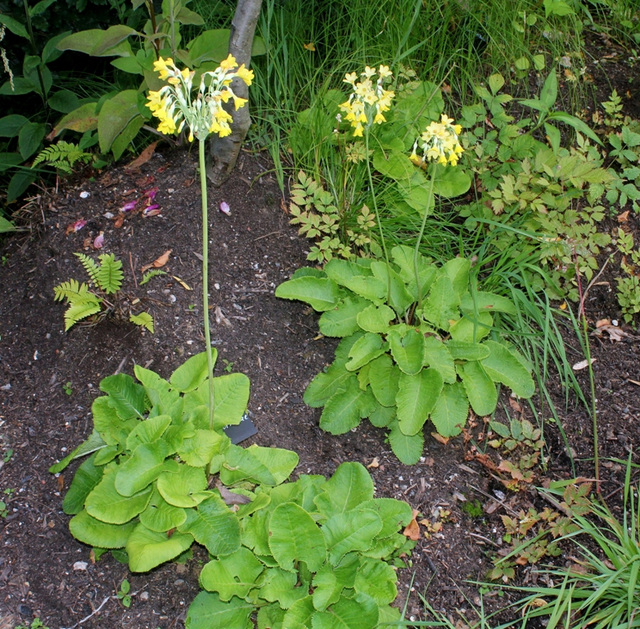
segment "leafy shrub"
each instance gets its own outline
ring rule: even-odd
[[[88,545],[122,554],[133,572],[145,572],[186,552],[195,542],[205,547],[212,558],[203,568],[199,581],[205,590],[191,604],[186,623],[192,629],[210,627],[212,617],[218,618],[216,626],[253,627],[248,617],[257,610],[260,623],[327,622],[344,614],[360,618],[363,629],[383,621],[398,620],[401,613],[390,607],[397,594],[396,573],[390,562],[414,545],[397,530],[411,521],[412,511],[408,504],[392,499],[375,499],[372,479],[361,464],[344,462],[330,478],[303,475],[295,482],[285,482],[299,461],[295,452],[253,445],[245,449],[232,443],[222,428],[241,423],[249,396],[249,379],[237,372],[214,378],[216,404],[213,427],[209,428],[207,358],[204,353],[191,357],[166,380],[139,365],[134,368],[139,383],[124,373],[102,379],[100,389],[107,394],[94,400],[92,407],[94,430],[87,440],[49,471],[59,473],[75,458],[88,456],[77,471],[62,504],[66,514],[73,515],[69,528],[75,537]]]
[[[425,423],[430,420],[439,434],[446,437],[457,435],[465,424],[470,406],[476,414],[484,416],[494,413],[498,398],[497,383],[504,384],[519,396],[530,397],[534,391],[531,368],[514,348],[495,339],[494,322],[497,313],[513,313],[515,309],[510,300],[490,293],[473,290],[469,280],[470,262],[464,258],[454,258],[440,268],[405,245],[392,248],[393,264],[361,258],[353,262],[337,259],[330,260],[322,271],[304,267],[276,289],[276,297],[305,301],[320,313],[319,328],[323,335],[342,338],[331,366],[312,380],[304,394],[305,402],[314,407],[324,407],[320,420],[320,427],[334,434],[342,434],[358,426],[362,418],[368,418],[374,426],[387,428],[392,449],[398,458],[407,465],[417,462],[423,450]]]

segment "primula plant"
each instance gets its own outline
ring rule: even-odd
[[[159,130],[166,133],[180,133],[186,125],[189,130],[188,141],[199,140],[199,169],[201,189],[202,215],[202,283],[204,326],[209,372],[209,407],[210,427],[212,427],[214,410],[213,366],[209,350],[211,343],[208,298],[208,219],[207,186],[205,163],[205,141],[212,132],[222,137],[232,133],[229,124],[233,118],[222,106],[232,100],[236,110],[246,104],[246,100],[236,96],[231,89],[231,81],[237,77],[250,86],[254,74],[243,65],[238,68],[234,56],[230,55],[215,70],[202,73],[196,95],[192,95],[195,73],[187,69],[179,70],[172,59],[160,59],[154,63],[154,68],[167,84],[157,91],[151,91],[148,96],[147,106],[160,121]]]
[[[331,367],[315,377],[305,391],[304,401],[312,407],[324,407],[320,420],[320,427],[333,434],[342,434],[357,427],[363,418],[368,418],[374,426],[386,428],[393,451],[404,464],[415,464],[423,453],[425,425],[430,421],[441,436],[450,437],[459,434],[466,423],[470,408],[479,416],[492,415],[498,402],[498,385],[503,384],[516,395],[527,398],[535,392],[530,366],[520,353],[499,337],[497,329],[500,314],[514,314],[516,308],[509,299],[475,289],[470,280],[470,262],[458,257],[439,267],[408,246],[396,246],[391,251],[392,263],[361,258],[352,262],[336,259],[329,261],[322,270],[302,268],[276,289],[276,297],[303,301],[322,314],[319,321],[320,332],[326,336],[341,338]]]

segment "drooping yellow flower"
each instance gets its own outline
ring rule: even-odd
[[[392,78],[392,74],[388,67],[381,64],[378,70],[367,66],[361,74],[362,80],[358,82],[358,76],[355,72],[346,74],[343,81],[353,87],[348,100],[340,105],[340,110],[346,114],[345,119],[350,122],[354,129],[353,133],[354,137],[362,137],[365,127],[375,124],[380,124],[387,121],[383,113],[390,109],[391,102],[395,95],[393,91],[386,90],[383,84]],[[373,80],[377,72],[378,77],[374,84]]]
[[[463,151],[458,137],[462,129],[461,125],[453,124],[454,120],[442,113],[440,122],[431,122],[422,134],[414,143],[410,159],[415,165],[425,168],[428,162],[433,161],[443,165],[456,166]],[[422,155],[418,155],[418,148],[422,150]]]
[[[211,133],[216,133],[222,137],[229,135],[231,131],[230,123],[233,119],[232,115],[223,108],[223,104],[232,100],[236,110],[246,105],[247,100],[236,95],[231,88],[231,81],[237,77],[250,86],[254,77],[253,72],[242,64],[239,68],[234,57],[230,54],[215,71],[203,72],[198,90],[192,94],[194,72],[186,68],[179,71],[172,59],[158,59],[154,64],[154,68],[167,84],[157,91],[150,91],[148,95],[147,106],[155,117],[159,119],[158,131],[167,134],[180,133],[186,124],[189,130],[188,138],[191,142],[195,137],[202,141]]]

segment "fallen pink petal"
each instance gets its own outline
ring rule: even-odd
[[[228,216],[230,216],[231,213],[229,204],[224,201],[220,203],[219,208],[221,212]]]
[[[150,200],[148,201],[153,201],[158,191],[158,187],[154,187],[147,190],[143,193],[143,197],[145,197]]]
[[[154,204],[149,206],[143,210],[143,215],[144,217],[148,217],[155,216],[161,213],[162,210],[158,204]]]
[[[104,243],[104,232],[101,231],[98,236],[94,239],[93,244],[94,249],[99,249],[103,247]]]
[[[138,201],[131,201],[127,203],[121,208],[122,213],[123,212],[129,212],[135,209],[137,205]]]
[[[87,223],[87,221],[85,220],[77,220],[73,225],[73,232],[77,232],[83,228]]]

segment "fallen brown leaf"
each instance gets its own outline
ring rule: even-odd
[[[591,364],[592,364],[597,361],[595,360],[597,359],[593,358],[589,360],[586,359],[577,363],[575,363],[572,367],[574,371],[578,371],[582,370],[586,368]]]
[[[193,290],[188,284],[178,277],[173,275],[171,277],[179,283],[184,289],[189,291]]]
[[[619,223],[623,223],[628,221],[629,210],[628,210],[618,215],[617,220]]]
[[[621,341],[624,337],[628,336],[627,332],[617,326],[611,324],[599,326],[592,334],[596,336],[601,337],[606,334],[611,342]]]
[[[447,445],[449,441],[449,438],[443,436],[436,432],[432,432],[431,435],[435,440],[444,445]]]
[[[143,266],[141,269],[141,274],[152,268],[160,268],[167,264],[172,250],[167,250],[159,257],[151,263]]]
[[[125,170],[132,170],[138,168],[150,160],[154,153],[156,147],[159,141],[154,141],[141,152],[139,156],[127,165],[125,166]]]
[[[370,468],[378,468],[379,466],[379,461],[378,457],[374,457],[374,459],[365,467]]]
[[[403,534],[411,540],[416,541],[420,539],[420,528],[418,523],[415,517],[420,513],[414,509],[412,519],[405,529],[404,528]]]

